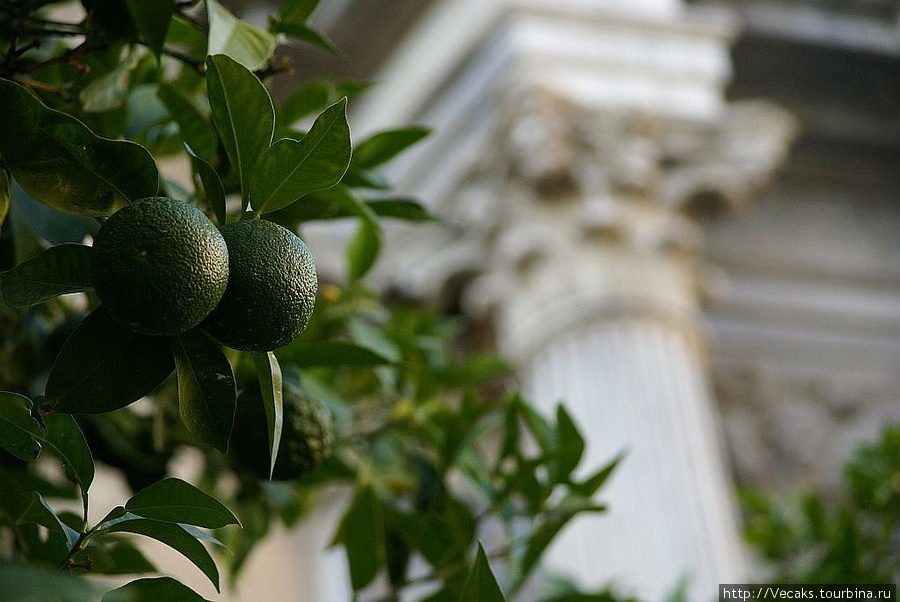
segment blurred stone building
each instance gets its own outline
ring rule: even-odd
[[[900,419],[900,5],[894,0],[417,0],[323,0],[317,19],[350,58],[346,64],[314,52],[297,61],[298,76],[343,73],[381,82],[351,110],[356,139],[379,129],[417,122],[435,128],[428,141],[397,163],[391,175],[401,193],[415,196],[462,228],[395,228],[373,281],[386,290],[441,304],[491,326],[496,345],[515,363],[525,392],[548,412],[563,399],[590,438],[586,462],[594,467],[626,448],[628,456],[605,493],[611,512],[575,523],[546,557],[548,566],[593,587],[612,582],[649,600],[659,600],[686,578],[690,600],[711,599],[718,583],[746,581],[754,567],[740,542],[734,485],[770,488],[836,485],[840,465],[856,441],[873,437],[884,423]],[[338,557],[326,568],[303,568],[309,580],[290,599],[343,601]],[[322,227],[304,230],[326,277],[341,279],[342,230]],[[289,546],[308,560],[328,535],[305,534]]]

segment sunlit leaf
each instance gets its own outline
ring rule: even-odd
[[[24,309],[33,305],[45,302],[62,294],[89,290],[92,288],[89,261],[91,247],[70,243],[52,247],[6,272],[0,273],[0,292],[5,303],[13,308]]]
[[[52,367],[46,387],[47,401],[53,404],[59,413],[101,413],[121,408],[146,395],[162,382],[175,369],[168,338],[138,334],[122,327],[111,318],[101,305],[84,319],[65,343]]]
[[[257,69],[271,57],[277,45],[276,38],[270,33],[237,18],[218,2],[214,0],[206,0],[209,22],[208,53],[212,55],[219,54],[226,54],[249,69]]]
[[[34,198],[64,212],[83,215],[100,216],[109,215],[129,201],[156,195],[158,188],[158,173],[154,159],[146,149],[131,142],[98,137],[79,121],[69,115],[46,107],[26,89],[10,81],[0,79],[0,112],[4,120],[4,132],[0,139],[0,153],[7,168],[20,186]]]
[[[309,132],[301,142],[286,138],[278,141],[263,153],[253,172],[250,191],[251,205],[256,213],[268,213],[287,206],[309,193],[328,188],[338,183],[346,170],[351,158],[350,132],[346,114],[346,97],[328,108],[317,118]]]
[[[179,406],[181,418],[186,427],[203,441],[226,454],[234,417],[236,391],[234,376],[228,360],[217,344],[202,331],[195,329],[172,338],[178,386]]]
[[[176,523],[184,523],[209,528],[218,528],[232,524],[238,524],[238,520],[230,510],[215,498],[181,479],[170,477],[157,482],[134,494],[124,506],[127,511],[146,518]]]
[[[278,454],[282,434],[283,422],[283,386],[281,369],[278,360],[273,352],[256,352],[252,354],[263,399],[266,416],[270,455],[270,476],[274,469]]]
[[[213,55],[206,59],[208,95],[214,124],[233,168],[240,178],[245,208],[249,198],[250,177],[258,157],[272,142],[275,123],[275,109],[269,93],[255,75],[239,63],[225,55]]]

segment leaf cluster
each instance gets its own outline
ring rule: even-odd
[[[415,199],[395,196],[380,168],[427,136],[429,130],[411,125],[352,141],[347,116],[348,99],[366,90],[365,83],[326,79],[304,82],[279,104],[270,95],[266,81],[289,67],[277,56],[281,43],[311,43],[336,52],[328,38],[307,24],[317,0],[283,0],[264,29],[240,20],[215,0],[153,2],[93,0],[66,3],[81,18],[61,20],[54,1],[0,2],[0,108],[6,123],[0,142],[0,476],[0,530],[9,546],[0,550],[0,591],[51,597],[64,590],[68,599],[202,599],[169,577],[142,578],[105,594],[83,574],[155,574],[133,539],[146,536],[176,549],[219,588],[218,558],[236,578],[253,548],[278,521],[293,526],[327,487],[343,486],[351,500],[332,541],[347,551],[352,589],[363,592],[384,575],[392,599],[413,585],[430,587],[427,600],[502,600],[521,591],[547,546],[573,516],[605,510],[595,497],[619,460],[590,473],[579,468],[586,442],[563,407],[549,420],[514,393],[500,393],[510,368],[492,353],[459,353],[460,322],[421,307],[384,304],[362,281],[379,257],[387,220],[444,224]],[[220,226],[237,219],[269,219],[298,233],[312,221],[343,220],[356,225],[346,249],[347,282],[322,284],[311,324],[303,335],[277,352],[245,353],[223,347],[198,328],[170,338],[137,334],[113,322],[92,291],[89,241],[105,218],[134,200],[155,195],[175,196],[200,208]],[[239,390],[260,385],[266,418],[270,469],[277,459],[283,427],[283,383],[300,388],[329,407],[338,434],[337,453],[312,474],[291,482],[261,480],[232,463],[227,454]],[[93,525],[87,519],[96,461],[121,470],[134,494]],[[197,451],[202,463],[194,484],[168,476],[170,460],[185,447]],[[167,179],[159,160],[176,160],[189,167],[190,183]],[[59,510],[75,500],[81,512]]]

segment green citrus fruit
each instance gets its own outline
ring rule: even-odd
[[[267,220],[244,220],[228,224],[221,229],[229,251],[229,279],[227,288],[219,304],[204,322],[203,327],[220,342],[235,349],[250,351],[270,351],[288,344],[306,328],[314,306],[317,289],[317,278],[312,254],[302,240],[286,228]]]
[[[133,202],[110,216],[94,238],[90,264],[95,291],[110,315],[124,326],[137,332],[154,335],[171,335],[183,332],[199,324],[217,304],[225,291],[228,280],[228,253],[226,244],[217,228],[202,212],[180,200],[164,197],[150,197]]]
[[[275,480],[292,480],[310,473],[332,452],[332,432],[329,414],[321,403],[296,387],[286,384],[283,388],[283,426],[278,455],[272,476]],[[237,466],[262,479],[268,479],[270,456],[269,452],[267,422],[260,388],[255,384],[243,390],[237,398],[234,425],[229,446],[229,455]]]

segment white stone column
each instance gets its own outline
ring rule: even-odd
[[[437,133],[393,173],[404,191],[421,198],[462,228],[392,230],[376,280],[415,296],[439,299],[463,279],[462,306],[471,314],[492,318],[501,351],[514,361],[527,394],[548,414],[562,400],[588,438],[584,470],[596,469],[625,448],[629,454],[599,499],[610,504],[610,513],[576,519],[547,556],[547,564],[591,588],[613,581],[648,600],[660,600],[684,578],[690,579],[689,600],[712,599],[718,583],[745,578],[732,493],[709,384],[699,319],[702,294],[702,229],[693,216],[710,207],[739,208],[783,161],[794,123],[782,111],[765,103],[730,105],[723,100],[730,26],[688,18],[678,1],[647,1],[631,12],[612,2],[513,0],[445,0],[408,40],[381,79],[385,84],[360,112],[363,132],[411,120],[434,126]]]
[[[627,589],[635,588],[645,600],[661,600],[684,578],[690,578],[690,599],[700,600],[714,596],[716,583],[739,582],[744,575],[731,494],[723,466],[718,427],[692,325],[676,323],[663,316],[622,313],[580,324],[547,340],[521,370],[527,394],[548,414],[561,399],[578,424],[585,428],[588,441],[583,467],[598,467],[623,450],[628,454],[599,498],[609,505],[610,514],[575,521],[550,549],[545,561],[553,569],[574,576],[587,586],[600,586],[611,581]]]

